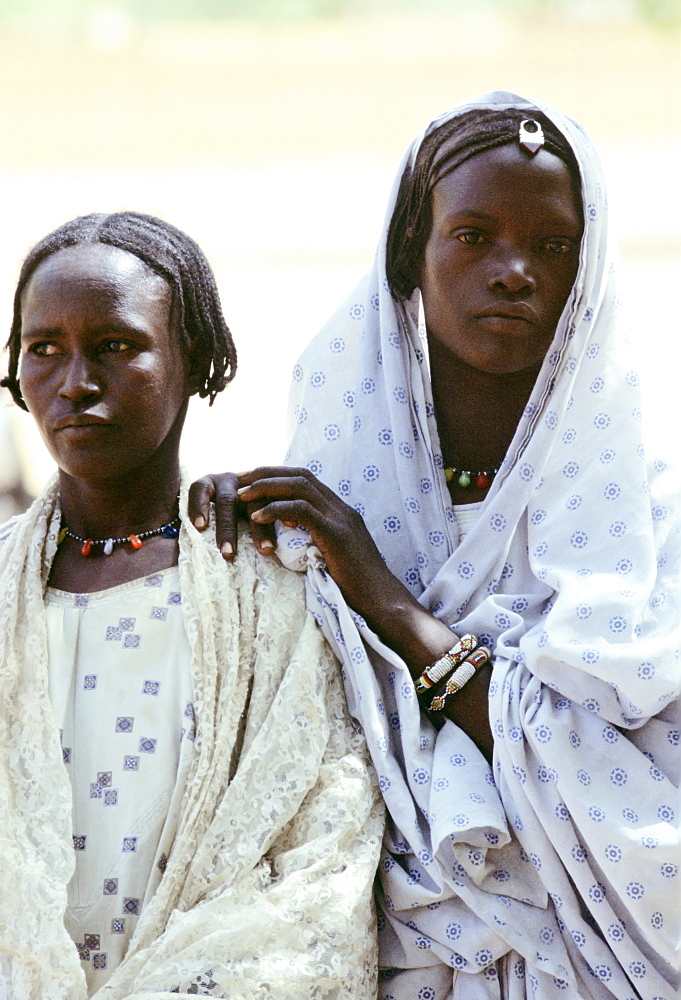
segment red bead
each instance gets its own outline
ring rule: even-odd
[[[489,478],[485,472],[479,472],[476,477],[476,486],[481,489],[486,489],[489,485]]]
[[[140,549],[143,544],[142,540],[135,534],[129,534],[128,538],[131,545],[134,549]]]
[[[88,538],[83,543],[81,550],[81,555],[86,557],[90,555],[92,548],[92,540]]]

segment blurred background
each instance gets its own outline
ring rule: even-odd
[[[191,472],[246,468],[282,458],[286,441],[285,410],[290,372],[297,355],[371,262],[395,168],[409,140],[444,108],[493,89],[507,89],[558,106],[585,124],[603,155],[626,273],[627,318],[644,343],[639,361],[649,396],[651,432],[678,453],[681,256],[680,6],[676,0],[294,0],[0,0],[0,182],[3,237],[0,243],[0,310],[9,331],[13,288],[21,260],[35,240],[74,215],[130,208],[158,215],[186,230],[205,250],[214,267],[240,356],[238,377],[211,410],[204,401],[192,401],[183,454]],[[4,397],[0,397],[0,521],[38,489],[52,468],[29,419]]]

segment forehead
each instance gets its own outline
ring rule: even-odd
[[[172,296],[169,284],[136,256],[124,250],[103,244],[85,244],[62,249],[49,256],[38,265],[26,283],[22,293],[22,314],[35,311],[60,310],[69,305],[73,308],[92,310],[109,309],[135,311],[162,310],[167,323]]]
[[[525,214],[539,211],[547,211],[573,226],[580,226],[582,217],[581,202],[569,169],[559,157],[542,148],[531,158],[516,144],[509,144],[475,155],[453,170],[436,183],[432,192],[433,214],[469,211],[492,215],[509,210],[517,213],[521,208]]]

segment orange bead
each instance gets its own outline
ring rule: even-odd
[[[140,549],[143,544],[142,540],[135,534],[129,534],[128,538],[131,545],[134,549]]]
[[[485,472],[479,472],[476,477],[476,486],[481,489],[487,488],[489,485],[489,479]]]
[[[81,548],[81,556],[89,556],[91,552],[92,548],[92,539],[86,539],[83,544]]]

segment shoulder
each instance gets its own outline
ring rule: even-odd
[[[257,587],[263,594],[271,592],[271,597],[281,601],[291,601],[305,606],[305,574],[286,569],[275,555],[264,556],[256,548],[246,526],[239,533],[237,555],[232,564],[235,575]]]
[[[16,515],[0,525],[0,547],[9,540],[15,530],[19,528],[25,520],[27,515],[24,513],[22,514]]]

